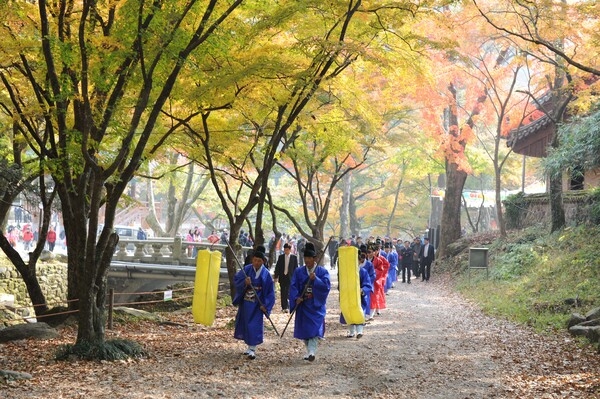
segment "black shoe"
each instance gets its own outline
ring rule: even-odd
[[[303,357],[303,360],[308,361],[309,360],[309,356],[307,355]]]
[[[311,362],[313,362],[315,359],[315,355],[311,354],[308,357],[308,361]]]
[[[356,338],[359,339],[363,337],[363,335],[364,334],[360,333],[358,334],[357,334]]]
[[[253,360],[256,358],[255,352],[254,351],[250,351],[250,353],[248,355],[248,359]]]
[[[406,283],[411,284],[411,281],[410,280]]]

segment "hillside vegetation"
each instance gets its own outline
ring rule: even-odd
[[[509,232],[507,239],[501,240],[495,235],[488,233],[469,236],[454,244],[455,255],[438,264],[439,270],[453,274],[459,291],[468,298],[474,301],[488,314],[531,326],[538,332],[564,331],[571,314],[575,312],[584,314],[591,309],[600,306],[600,227],[580,225],[550,235],[546,228],[538,227]],[[469,279],[468,267],[469,247],[489,247],[489,279],[484,270],[471,270]]]

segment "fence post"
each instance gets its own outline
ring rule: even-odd
[[[172,250],[172,254],[171,254],[173,261],[173,263],[180,264],[182,263],[182,256],[185,252],[186,251],[182,251],[182,241],[183,241],[181,236],[176,236],[174,238]]]
[[[114,298],[114,288],[110,288],[109,291],[109,302],[108,323],[108,329],[111,330],[113,329],[113,318]]]

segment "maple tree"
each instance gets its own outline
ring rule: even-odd
[[[334,127],[328,128],[337,130],[333,135],[329,131],[314,135],[309,133],[301,136],[296,140],[285,153],[286,156],[276,163],[293,179],[296,186],[296,195],[301,205],[302,221],[294,216],[287,208],[275,203],[274,208],[286,215],[300,233],[310,241],[314,242],[317,250],[321,250],[324,239],[324,228],[329,215],[333,194],[338,184],[345,175],[358,168],[364,163],[372,146],[374,139],[369,142],[367,137],[361,137],[362,144],[356,141],[346,134],[342,133],[341,123],[337,123]],[[316,136],[325,135],[319,140]]]
[[[481,111],[479,120],[475,127],[475,131],[478,141],[493,164],[495,196],[495,207],[497,222],[501,237],[506,237],[506,228],[503,215],[501,198],[502,182],[502,171],[511,154],[511,150],[503,150],[502,142],[508,137],[510,130],[518,126],[522,122],[527,111],[530,107],[530,98],[520,93],[523,88],[529,89],[533,86],[531,72],[527,67],[527,60],[518,53],[519,49],[513,46],[512,42],[496,36],[484,25],[478,27],[477,40],[473,41],[461,49],[465,62],[465,73],[471,78],[471,86],[483,88],[488,98]],[[488,136],[492,143],[488,145]]]
[[[41,315],[48,310],[43,290],[37,277],[37,264],[45,244],[52,213],[52,207],[56,194],[56,190],[52,188],[47,189],[44,176],[40,173],[39,162],[35,157],[31,159],[24,154],[24,147],[17,144],[20,136],[19,129],[14,129],[14,135],[10,139],[14,142],[7,148],[3,146],[5,157],[0,160],[0,218],[2,227],[0,231],[0,247],[4,253],[13,264],[22,277],[36,314]],[[32,248],[25,259],[9,241],[4,233],[8,216],[16,198],[21,195],[25,198],[36,196],[40,202],[40,209],[39,224],[36,229],[30,222],[29,227],[30,231],[38,230],[38,241],[32,244]],[[0,100],[3,110],[9,110],[4,103]],[[12,227],[19,229],[18,225]]]
[[[43,172],[44,155],[27,152],[26,138],[23,133],[23,127],[16,121],[17,117],[11,104],[10,94],[4,93],[0,98],[0,125],[6,133],[0,139],[0,198],[0,247],[16,268],[24,282],[36,315],[40,315],[48,311],[44,293],[37,277],[37,265],[45,245],[46,238],[55,204],[56,190],[47,180]],[[11,244],[5,234],[9,212],[19,197],[30,203],[39,204],[37,221],[37,226],[27,223],[31,232],[37,231],[37,242],[32,242],[30,250],[25,258],[18,251],[15,245]],[[6,84],[8,78],[4,71],[0,70],[0,80]],[[17,223],[13,228],[20,230],[25,224],[21,226]],[[20,204],[21,210],[26,211]]]
[[[515,41],[517,46],[532,55],[555,65],[557,58],[563,60],[565,64],[584,72],[600,76],[600,71],[595,55],[598,50],[598,40],[600,33],[600,14],[596,2],[582,1],[571,2],[563,1],[556,1],[533,2],[521,0],[507,0],[483,3],[473,0],[473,3],[483,18],[492,26]]]
[[[375,20],[376,25],[399,23],[392,19],[380,19],[373,2],[345,1],[322,7],[311,2],[285,3],[285,15],[279,10],[254,10],[255,26],[246,27],[250,33],[245,33],[243,25],[238,26],[239,37],[252,37],[252,42],[236,40],[230,51],[210,60],[205,67],[218,69],[220,75],[216,83],[195,81],[192,75],[189,82],[197,87],[188,91],[189,101],[179,107],[192,104],[186,116],[178,118],[202,152],[195,152],[195,159],[210,172],[211,180],[229,222],[231,242],[236,241],[242,228],[252,214],[256,218],[254,243],[263,242],[261,221],[264,215],[264,203],[268,199],[270,176],[278,160],[298,139],[304,130],[313,129],[319,122],[319,107],[327,103],[327,98],[337,101],[328,86],[334,86],[343,73],[361,57],[373,56],[369,51],[382,53],[386,51],[381,40],[370,44],[383,28],[372,28],[368,23]],[[204,103],[201,111],[197,111],[196,94],[218,90],[223,94],[211,103]],[[388,18],[392,15],[409,20],[413,15],[401,7],[402,2],[396,2],[385,14]],[[227,257],[228,273],[232,283],[236,267],[233,252],[228,248]]]
[[[600,75],[597,58],[600,17],[595,2],[551,2],[503,1],[492,4],[480,4],[473,0],[473,3],[486,22],[502,33],[508,35],[523,52],[554,68],[553,72],[549,73],[549,90],[554,98],[555,105],[552,110],[543,110],[552,121],[555,127],[563,122],[569,104],[574,98],[573,90],[576,80],[575,76],[582,72],[596,76]],[[556,173],[550,175],[549,194],[552,219],[551,232],[565,227],[565,216],[562,201],[562,178]],[[554,131],[550,148],[556,149],[560,146],[559,135]],[[535,96],[531,94],[535,101]]]
[[[209,182],[209,178],[205,173],[197,172],[197,165],[191,160],[187,159],[176,150],[165,156],[165,163],[153,162],[149,167],[149,174],[139,176],[146,178],[146,191],[149,212],[145,219],[156,235],[166,237],[174,237],[179,234],[181,226],[191,213],[197,213],[194,204],[204,192]],[[166,209],[163,229],[160,216],[157,212],[157,203],[155,199],[158,190],[163,198],[162,207],[166,201]],[[208,220],[202,223],[211,226]]]
[[[247,48],[236,53],[241,59],[229,59],[226,73],[233,77],[226,82],[229,94],[227,101],[206,106],[196,119],[192,118],[185,125],[203,152],[198,160],[210,173],[211,179],[229,223],[230,242],[236,242],[243,225],[254,208],[266,200],[270,174],[280,155],[297,139],[304,109],[322,83],[339,75],[357,57],[351,47],[344,46],[350,23],[360,6],[360,2],[349,2],[343,6],[337,16],[327,14],[327,18],[336,17],[333,21],[325,24],[320,46],[309,49],[315,43],[311,30],[300,30],[306,37],[298,39],[291,35],[280,35],[280,43],[270,43],[255,37],[254,49]],[[303,4],[290,4],[286,18],[282,20],[277,9],[271,16],[266,10],[262,17],[264,26],[261,32],[269,38],[273,35],[269,29],[282,29],[288,24],[297,24],[299,14],[305,17],[302,24],[314,23],[322,18],[320,11],[313,9],[306,10]],[[234,289],[233,278],[237,268],[232,248],[227,248],[227,265],[232,295]],[[301,48],[307,45],[310,37],[311,45],[291,59],[285,47],[297,45]],[[264,57],[268,53],[270,59],[269,64],[273,71],[264,68]],[[230,146],[232,135],[236,141],[236,146]],[[249,43],[237,43],[238,46],[249,46]],[[268,73],[266,79],[261,75]]]
[[[118,237],[112,229],[117,208],[128,183],[145,160],[153,156],[173,130],[160,128],[157,124],[162,110],[191,54],[210,44],[213,37],[224,33],[218,29],[241,4],[241,0],[226,2],[215,0],[205,3],[193,0],[187,3],[159,1],[149,5],[115,2],[104,4],[88,1],[73,4],[67,1],[49,3],[42,0],[34,4],[23,2],[2,3],[2,10],[12,24],[2,26],[8,40],[2,50],[5,89],[11,96],[10,105],[20,124],[29,147],[43,157],[44,172],[52,177],[62,204],[64,227],[68,241],[68,299],[73,300],[70,306],[78,309],[78,332],[75,347],[84,351],[88,345],[103,345],[105,338],[105,301],[107,272]],[[101,206],[104,211],[103,229],[99,232]]]

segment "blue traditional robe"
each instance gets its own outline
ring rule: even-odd
[[[267,310],[268,315],[271,311],[275,302],[274,284],[271,275],[264,265],[256,272],[252,265],[246,265],[243,270],[238,271],[234,277],[234,282],[236,293],[233,304],[238,306],[235,322],[235,328],[234,337],[243,341],[248,345],[257,345],[262,343],[264,331],[263,314],[260,308],[260,302]],[[251,278],[253,289],[245,284],[246,275]],[[260,301],[258,301],[254,294],[254,290]]]
[[[366,270],[368,274],[372,289],[371,292],[372,293],[374,289],[374,285],[376,278],[376,274],[373,263],[369,260],[365,260],[364,264],[360,267]],[[367,299],[367,303],[370,309],[371,297],[371,295],[369,295]],[[370,314],[370,311],[365,314]]]
[[[373,286],[367,270],[365,267],[359,267],[359,274],[361,293],[361,307],[363,311],[364,315],[368,317],[370,314],[370,295],[373,290]],[[347,324],[342,313],[340,316],[340,324]]]
[[[390,265],[386,282],[385,291],[387,292],[388,289],[391,288],[397,279],[397,275],[398,257],[398,252],[393,251],[388,253],[386,257]]]
[[[294,337],[300,339],[309,339],[317,337],[323,337],[325,330],[326,301],[330,290],[330,280],[328,271],[322,266],[315,267],[315,280],[311,281],[305,293],[303,302],[298,306],[295,300],[301,296],[309,279],[308,271],[306,266],[295,269],[291,279],[289,297],[291,307],[291,311],[295,311],[295,316]]]
[[[361,285],[361,306],[366,317],[370,314],[370,297],[373,290],[373,285],[370,277],[368,271],[363,267],[359,267],[359,273]]]

